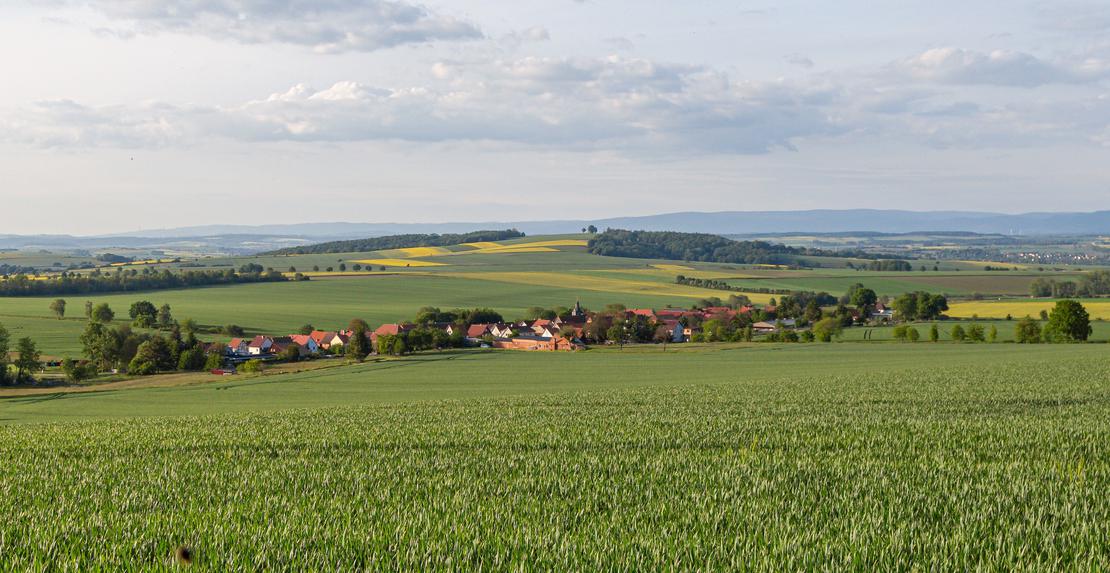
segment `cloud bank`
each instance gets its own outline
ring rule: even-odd
[[[401,0],[90,0],[82,3],[61,1],[52,4],[85,5],[107,17],[116,27],[101,28],[100,32],[125,37],[141,34],[175,33],[201,36],[216,40],[231,40],[247,44],[280,43],[304,46],[319,52],[371,51],[403,45],[445,41],[469,40],[483,37],[477,25],[452,17],[437,13],[421,5]]]

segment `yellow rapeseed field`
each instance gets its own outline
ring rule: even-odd
[[[446,264],[436,262],[424,261],[412,259],[381,258],[383,259],[374,259],[356,260],[351,262],[367,265],[400,267],[421,267],[444,266]]]
[[[691,271],[696,269],[686,266],[673,264],[652,264],[651,266],[657,269],[667,271]]]
[[[999,301],[971,301],[950,303],[950,308],[947,314],[954,317],[964,318],[976,315],[982,318],[1003,318],[1008,314],[1017,319],[1027,315],[1037,317],[1041,310],[1051,311],[1055,305],[1055,301],[1047,300],[1037,300],[1019,301],[1007,300]],[[1110,300],[1106,301],[1081,301],[1092,318],[1110,319]]]
[[[475,249],[485,249],[498,248],[503,246],[499,243],[493,242],[472,242],[470,243],[462,243],[462,246],[466,246]]]
[[[441,256],[452,254],[452,251],[442,247],[411,247],[409,248],[404,248],[380,251],[381,253],[391,257],[405,259],[411,258]]]

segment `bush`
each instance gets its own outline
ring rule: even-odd
[[[204,351],[198,347],[194,347],[185,350],[180,355],[178,365],[178,370],[191,371],[198,371],[203,369],[206,365],[206,357]]]
[[[237,371],[244,373],[260,373],[264,371],[266,367],[262,361],[257,359],[252,359],[240,365]]]

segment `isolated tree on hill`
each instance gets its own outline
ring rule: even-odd
[[[99,323],[106,324],[112,322],[115,316],[114,312],[107,303],[101,303],[94,307],[91,313],[91,320]]]
[[[17,342],[16,351],[19,355],[15,360],[15,365],[17,369],[16,381],[21,381],[27,378],[31,378],[31,373],[37,370],[41,369],[41,353],[37,348],[33,340],[28,337],[23,337]]]
[[[1015,325],[1015,339],[1018,343],[1033,344],[1041,342],[1042,336],[1040,324],[1029,316],[1026,316]]]
[[[1074,300],[1063,300],[1057,302],[1049,317],[1048,322],[1044,329],[1044,336],[1046,340],[1057,342],[1071,342],[1087,340],[1092,331],[1089,314],[1082,304]]]
[[[586,233],[594,234],[598,233],[598,229],[597,227],[593,225],[589,225],[586,229]]]
[[[63,319],[65,315],[66,305],[66,301],[63,299],[55,299],[50,305],[50,309],[59,320]]]

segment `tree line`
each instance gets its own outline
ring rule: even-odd
[[[1082,276],[1078,282],[1072,281],[1059,281],[1049,278],[1038,278],[1031,283],[1031,296],[1036,297],[1068,298],[1077,297],[1094,297],[1110,294],[1110,270],[1099,270],[1090,272]]]
[[[25,275],[16,275],[0,282],[0,296],[67,295],[154,290],[217,285],[285,281],[289,279],[281,273],[273,270],[265,270],[256,264],[242,272],[237,272],[233,269],[221,270],[173,272],[166,268],[159,272],[146,269],[141,273],[136,269],[123,270],[118,268],[115,273],[102,273],[98,270],[85,274],[63,272],[59,276],[41,279],[33,279]],[[307,276],[300,275],[295,280],[308,280]]]
[[[352,240],[333,241],[310,245],[284,248],[269,252],[262,255],[284,255],[317,254],[373,251],[417,247],[438,247],[465,243],[498,241],[524,237],[525,234],[515,229],[505,230],[485,230],[459,234],[407,234]]]

